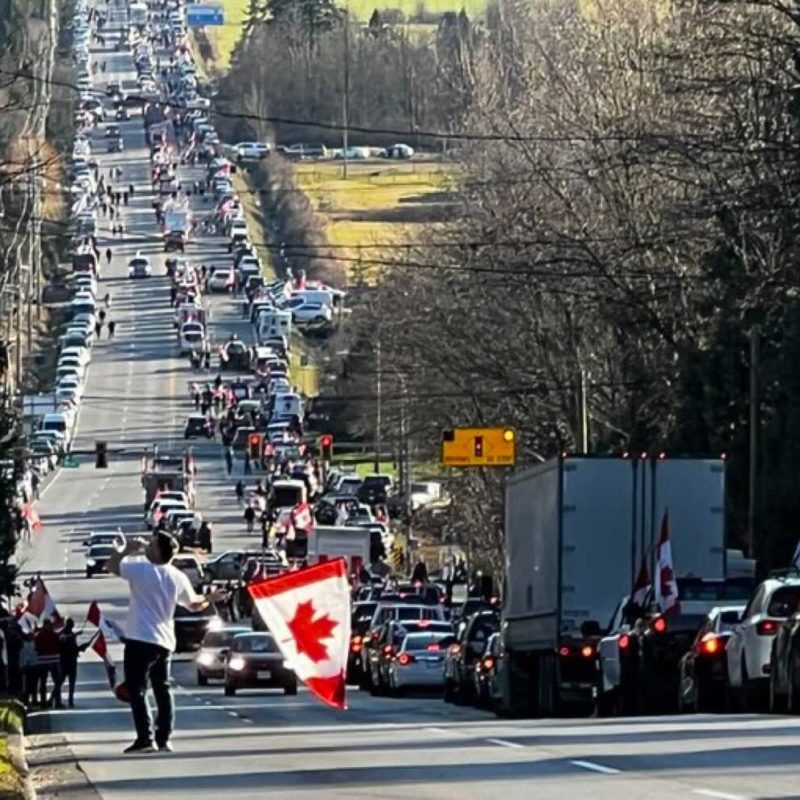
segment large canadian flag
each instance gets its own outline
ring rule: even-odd
[[[350,593],[347,577],[347,563],[341,558],[252,584],[247,587],[261,615],[287,662],[312,693],[327,704],[340,709],[346,708],[345,693],[345,676],[350,638]]]
[[[680,605],[678,595],[677,581],[674,570],[669,533],[669,521],[668,512],[665,511],[662,521],[661,530],[656,552],[655,589],[656,600],[660,609],[664,614],[671,613],[680,613]]]

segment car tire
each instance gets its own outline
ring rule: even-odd
[[[297,683],[295,683],[284,687],[284,695],[288,696],[292,696],[297,695],[298,691]]]
[[[236,688],[233,684],[226,683],[224,689],[224,696],[235,696],[236,692]]]
[[[201,673],[198,669],[197,676],[197,682],[198,686],[208,686],[208,677]]]

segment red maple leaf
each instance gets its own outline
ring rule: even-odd
[[[316,611],[311,600],[298,604],[293,619],[288,622],[288,626],[295,640],[297,652],[306,654],[309,659],[315,662],[323,661],[328,659],[328,652],[321,640],[330,638],[333,631],[338,624],[327,615],[314,619]]]
[[[661,568],[660,572],[661,592],[662,597],[667,598],[672,594],[672,586],[674,579],[674,573],[672,569],[666,566]]]

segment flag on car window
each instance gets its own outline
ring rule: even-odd
[[[656,602],[663,614],[669,613],[676,614],[680,613],[680,605],[678,594],[677,580],[674,571],[669,532],[669,521],[668,512],[665,511],[662,521],[661,530],[656,552],[655,589]]]
[[[347,577],[347,564],[343,558],[327,562],[252,584],[247,587],[261,616],[275,640],[286,662],[314,695],[330,706],[341,709],[346,709],[345,688],[345,676],[350,638],[350,593]]]

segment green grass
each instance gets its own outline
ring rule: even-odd
[[[391,10],[400,10],[407,20],[416,16],[433,14],[438,15],[451,11],[459,12],[463,8],[471,18],[482,15],[485,11],[488,4],[486,0],[349,0],[340,3],[359,19],[367,21],[377,7],[378,11]]]
[[[325,218],[327,240],[335,249],[330,254],[355,258],[376,259],[391,257],[391,247],[382,253],[377,244],[390,245],[419,240],[430,224],[425,218],[429,212],[435,214],[442,196],[456,187],[457,171],[455,165],[426,160],[403,162],[377,161],[349,163],[348,178],[343,179],[343,164],[337,161],[301,162],[294,165],[294,177],[297,186],[306,193],[315,209]],[[376,279],[380,273],[366,264],[365,272],[370,280]],[[357,262],[350,262],[347,268],[350,273],[357,269]]]

